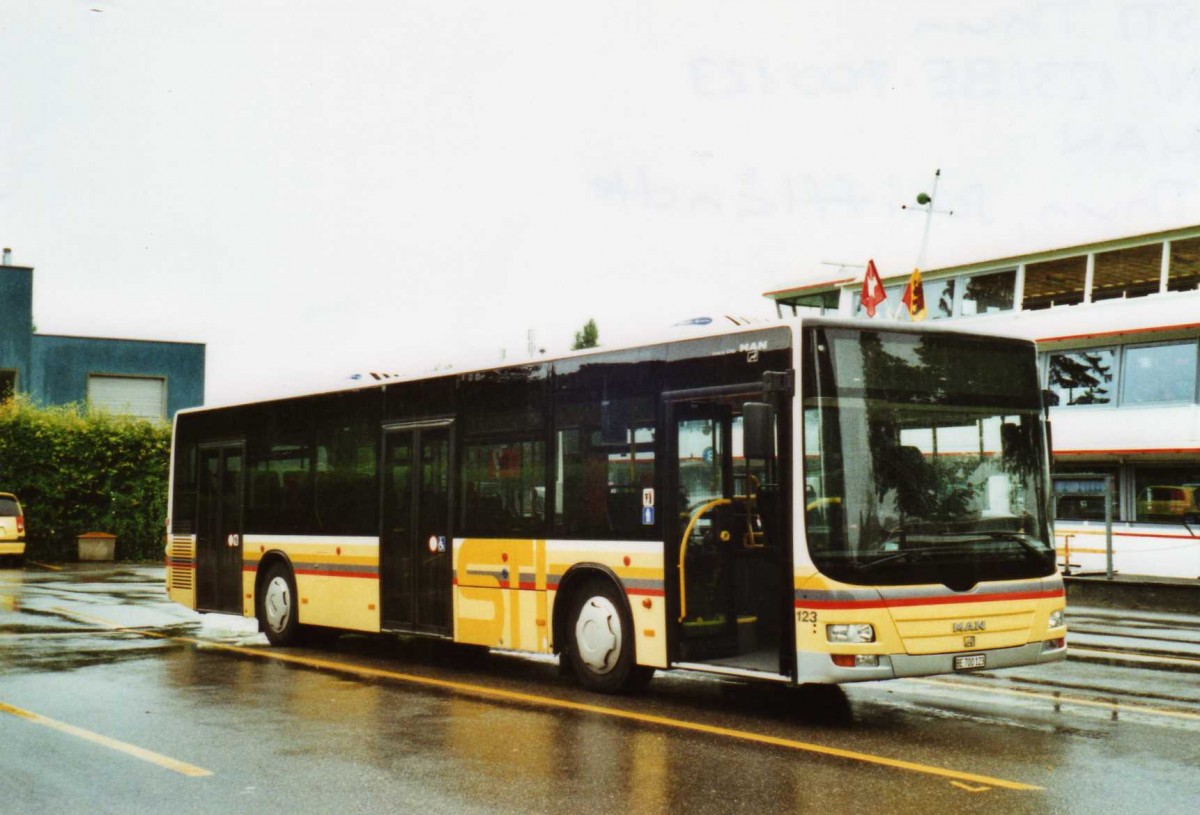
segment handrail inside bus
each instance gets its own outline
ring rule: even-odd
[[[680,591],[680,611],[679,622],[683,622],[687,616],[686,593],[686,570],[685,561],[688,542],[691,533],[698,520],[711,509],[723,505],[732,505],[737,501],[751,501],[753,496],[735,496],[731,498],[723,498],[710,501],[700,506],[694,511],[684,532],[681,540],[679,556]],[[752,527],[749,532],[753,533]]]

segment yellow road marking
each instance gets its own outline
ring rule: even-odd
[[[48,610],[57,614],[81,621],[102,626],[114,631],[133,633],[148,637],[162,639],[170,639],[169,636],[155,631],[125,626],[118,623],[101,618],[76,612],[60,607],[53,607]]]
[[[988,791],[992,788],[985,786],[980,786],[976,787],[957,781],[950,781],[951,785],[972,793],[978,793]]]
[[[111,738],[97,733],[0,702],[0,712],[95,743],[190,777],[201,777],[213,775],[211,771],[126,743]]]
[[[204,647],[375,679],[387,679],[442,689],[473,696],[589,713],[666,727],[841,758],[955,780],[974,782],[1014,790],[1042,790],[1038,786],[860,752],[677,719],[477,685],[343,663],[327,660],[176,636],[174,640]]]
[[[861,762],[964,782],[1021,791],[1043,790],[1039,786],[866,753],[660,716],[453,681],[434,678],[304,656],[185,637],[170,637],[154,632],[128,628],[113,622],[85,615],[71,614],[78,618],[104,625],[114,630],[132,632],[202,647],[373,679],[386,679],[450,691],[466,695],[593,714],[743,741]]]
[[[1085,699],[1042,692],[1008,688],[998,688],[969,683],[932,679],[908,679],[909,682],[974,690],[986,693],[1032,698],[1059,703],[1101,708],[1121,712],[1130,712],[1200,721],[1200,713],[1193,713],[1185,711],[1151,707],[1135,704]]]

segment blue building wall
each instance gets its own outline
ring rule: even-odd
[[[31,364],[32,375],[28,390],[34,400],[46,404],[82,403],[87,401],[88,376],[92,374],[161,377],[166,379],[167,419],[171,418],[180,409],[202,405],[204,400],[205,348],[203,344],[47,335],[33,335]]]
[[[89,375],[161,377],[166,380],[166,418],[170,420],[179,409],[203,405],[204,398],[206,353],[205,344],[34,334],[32,316],[33,268],[0,265],[0,371],[17,370],[16,391],[28,395],[39,404],[87,403]]]
[[[32,268],[11,266],[0,266],[0,370],[17,370],[17,390],[27,389],[29,384],[32,331]]]

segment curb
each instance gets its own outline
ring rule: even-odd
[[[1185,580],[1173,581],[1164,579],[1119,577],[1110,581],[1103,577],[1064,576],[1063,580],[1066,588],[1068,606],[1074,604],[1104,608],[1127,609],[1173,613],[1200,614],[1200,580]]]
[[[1200,673],[1200,659],[1166,654],[1098,648],[1083,646],[1072,647],[1068,644],[1067,658],[1069,661],[1184,673]]]

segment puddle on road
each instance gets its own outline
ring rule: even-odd
[[[199,616],[168,602],[161,581],[161,567],[110,566],[70,566],[61,571],[9,570],[0,571],[0,673],[35,671],[68,671],[92,665],[139,659],[166,648],[179,647],[170,638],[193,635],[200,627]],[[155,632],[155,638],[138,633],[138,629]],[[115,629],[111,626],[126,627],[130,630]]]

